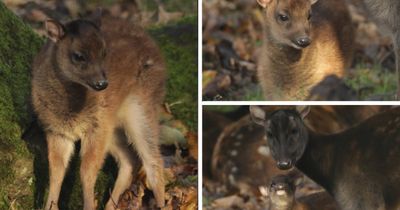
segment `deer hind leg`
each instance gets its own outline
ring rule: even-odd
[[[80,174],[82,185],[83,190],[84,206],[84,210],[94,210],[96,207],[94,193],[94,189],[98,173],[102,166],[107,152],[108,152],[108,145],[110,141],[111,135],[107,130],[102,128],[97,128],[94,132],[89,134],[81,140],[81,159]]]
[[[113,142],[110,145],[110,152],[117,162],[119,166],[119,170],[117,179],[115,183],[114,188],[111,195],[109,200],[107,203],[105,210],[113,210],[117,209],[117,205],[119,200],[120,195],[127,189],[128,189],[132,181],[132,175],[135,170],[140,168],[140,162],[136,154],[128,144],[127,145],[126,137],[122,130],[117,130],[114,136]]]
[[[162,208],[165,204],[164,195],[164,188],[163,163],[159,148],[159,127],[157,105],[149,103],[144,103],[144,100],[137,100],[130,98],[124,103],[123,107],[120,111],[120,117],[123,123],[124,128],[129,141],[133,143],[138,154],[142,161],[146,174],[148,182],[155,196],[158,206]]]
[[[48,151],[50,183],[49,192],[45,208],[45,210],[58,210],[58,202],[61,188],[64,177],[69,164],[70,157],[71,157],[74,151],[74,142],[63,138],[59,136],[49,134],[47,137]]]

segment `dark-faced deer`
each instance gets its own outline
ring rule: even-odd
[[[351,64],[353,48],[353,29],[347,8],[343,0],[257,0],[260,5],[264,8],[263,29],[263,46],[260,53],[258,63],[258,77],[267,100],[303,100],[307,98],[312,87],[320,82],[329,75],[335,75],[339,77],[343,77],[345,73],[345,69]]]
[[[35,59],[33,66],[32,95],[34,109],[45,131],[47,140],[50,177],[50,187],[45,209],[57,210],[61,186],[70,158],[74,150],[74,143],[81,139],[81,164],[80,173],[83,190],[84,204],[84,210],[91,210],[95,209],[94,187],[97,175],[107,153],[111,154],[117,161],[119,165],[119,174],[109,201],[106,206],[107,210],[115,209],[113,203],[117,202],[121,193],[129,187],[132,179],[132,174],[134,154],[129,151],[128,144],[132,144],[142,160],[149,184],[153,191],[159,207],[164,206],[164,190],[163,165],[158,146],[159,127],[158,108],[164,98],[166,74],[162,58],[158,49],[149,36],[145,34],[144,30],[133,24],[119,19],[102,18],[98,15],[92,20],[81,19],[70,22],[65,25],[53,20],[46,21],[46,27],[49,39]]]
[[[283,173],[283,171],[279,171],[275,163],[270,154],[270,150],[265,139],[265,131],[261,127],[254,125],[249,115],[235,122],[225,124],[225,128],[220,134],[215,146],[212,158],[204,158],[204,161],[212,161],[212,171],[214,178],[229,188],[249,188],[253,191],[257,190],[260,185],[265,186],[271,181],[271,177]],[[314,106],[305,121],[306,125],[311,129],[316,132],[327,134],[339,132],[348,128],[368,118],[372,115],[388,107],[374,106]],[[205,114],[203,119],[204,127],[204,138],[209,137],[208,133],[214,129],[222,126],[215,123],[220,121],[213,115]],[[266,106],[262,109],[267,113],[271,113],[279,109],[283,107],[270,106]],[[284,108],[295,110],[295,106],[287,106]],[[205,143],[211,141],[210,139],[204,139]],[[210,165],[204,162],[204,166]],[[202,169],[207,172],[210,169]]]
[[[346,210],[399,209],[400,205],[399,197],[400,193],[400,168],[397,163],[400,162],[400,108],[394,108],[378,114],[351,128],[336,134],[324,135],[314,132],[305,125],[303,120],[309,112],[309,108],[304,109],[299,112],[294,110],[279,110],[267,115],[264,110],[257,106],[251,106],[250,109],[253,120],[264,127],[271,153],[280,169],[287,170],[294,166],[324,188],[334,197],[341,209]]]
[[[400,98],[400,23],[399,19],[400,7],[400,1],[396,0],[364,0],[369,10],[378,20],[381,26],[387,26],[382,30],[387,30],[391,33],[393,41],[394,50],[396,58],[396,69],[398,80],[397,78],[398,83],[397,98],[398,101]]]

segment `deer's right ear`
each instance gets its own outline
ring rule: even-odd
[[[258,4],[262,6],[264,8],[265,8],[273,1],[271,0],[257,0]]]
[[[45,23],[46,32],[47,32],[49,39],[56,43],[57,42],[65,35],[65,30],[63,25],[57,21],[53,20],[46,20]]]
[[[264,126],[265,120],[265,112],[261,107],[257,106],[250,106],[250,113],[252,121],[259,125],[260,125]]]

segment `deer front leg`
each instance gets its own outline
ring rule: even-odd
[[[123,125],[129,141],[133,143],[143,163],[147,178],[147,180],[155,196],[158,207],[164,207],[165,203],[164,195],[165,191],[163,171],[163,163],[159,148],[159,127],[157,105],[143,102],[146,100],[132,99],[124,105],[123,114],[121,114]]]
[[[50,183],[49,192],[45,208],[45,210],[58,210],[58,202],[62,184],[64,179],[65,174],[68,167],[70,158],[74,151],[74,142],[63,138],[60,136],[52,134],[47,134],[48,157],[49,163],[49,179]]]
[[[98,173],[102,166],[107,152],[108,144],[107,137],[109,136],[105,130],[98,128],[98,129],[81,140],[81,159],[80,174],[83,191],[84,205],[84,210],[94,210],[96,207],[94,193],[94,189],[97,178]]]

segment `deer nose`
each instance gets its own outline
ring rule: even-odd
[[[309,37],[301,37],[296,40],[296,44],[301,47],[304,48],[310,45],[311,41]]]
[[[290,160],[286,160],[288,161],[281,161],[277,162],[277,167],[282,170],[286,170],[291,168],[292,166],[292,164]]]
[[[95,81],[94,88],[94,89],[98,91],[106,89],[108,85],[108,81],[106,80],[101,80],[96,82]]]

